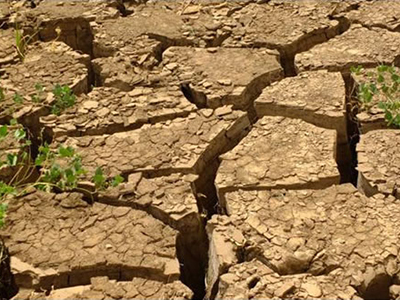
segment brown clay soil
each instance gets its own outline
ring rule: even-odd
[[[43,134],[53,147],[63,144],[73,146],[81,156],[89,178],[100,165],[107,176],[122,174],[126,181],[117,187],[101,192],[91,201],[79,191],[68,193],[47,193],[34,191],[9,203],[6,225],[1,234],[9,254],[2,245],[0,279],[8,284],[0,287],[0,295],[8,299],[16,294],[15,299],[280,299],[400,299],[400,130],[386,127],[383,113],[375,103],[370,111],[357,114],[353,107],[358,85],[368,79],[349,74],[350,67],[360,65],[370,69],[382,63],[400,65],[400,3],[378,1],[222,1],[218,0],[166,1],[129,0],[65,1],[44,0],[16,1],[0,1],[0,85],[5,91],[5,100],[0,103],[0,126],[15,118],[34,135]],[[56,116],[50,113],[51,87],[57,83],[70,86],[77,96],[77,104]],[[23,62],[17,56],[14,37],[16,24],[32,37]],[[0,142],[0,157],[18,150],[18,145],[7,139]],[[31,102],[36,82],[44,86],[41,103]],[[0,179],[6,180],[15,174],[15,169],[1,167]],[[14,103],[13,98],[15,91],[24,97],[23,104]]]

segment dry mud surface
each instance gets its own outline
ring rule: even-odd
[[[15,118],[36,137],[43,136],[52,146],[72,145],[81,156],[89,179],[100,165],[107,176],[123,175],[125,181],[117,187],[100,192],[92,200],[80,190],[67,193],[46,193],[33,190],[26,195],[10,201],[5,227],[1,233],[11,256],[11,268],[20,291],[14,299],[270,299],[399,299],[400,295],[400,203],[400,130],[386,127],[383,113],[375,103],[369,111],[357,111],[353,106],[358,86],[367,79],[362,76],[349,76],[350,67],[360,65],[368,69],[384,63],[400,66],[400,40],[399,3],[377,1],[211,1],[205,0],[183,1],[72,1],[34,0],[30,1],[0,1],[0,86],[4,89],[5,99],[0,102],[0,126]],[[77,96],[75,105],[58,116],[51,114],[52,88],[57,83],[70,86]],[[32,37],[23,63],[18,57],[15,47],[15,23]],[[17,145],[7,139],[0,141],[0,158],[19,150]],[[0,180],[8,180],[17,171],[1,166]],[[37,83],[44,85],[38,102],[32,101]],[[15,92],[23,96],[23,105],[12,100]]]

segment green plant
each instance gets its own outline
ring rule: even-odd
[[[37,31],[35,34],[31,35],[24,35],[22,28],[21,30],[18,24],[16,24],[15,31],[15,48],[19,59],[22,63],[24,61],[26,54],[27,47],[28,45],[37,33]]]
[[[6,211],[6,198],[10,196],[19,196],[23,195],[32,188],[48,192],[55,191],[61,191],[82,190],[87,194],[92,194],[98,191],[112,186],[116,186],[123,181],[123,177],[117,176],[110,178],[106,178],[100,168],[97,169],[92,180],[95,186],[95,191],[91,192],[83,189],[79,186],[79,182],[86,177],[87,171],[83,166],[81,156],[71,147],[66,147],[62,145],[55,149],[50,147],[46,142],[42,143],[38,148],[38,153],[36,157],[32,157],[32,143],[27,133],[14,119],[10,125],[4,125],[0,126],[0,142],[6,139],[11,139],[19,145],[19,150],[13,153],[8,153],[0,162],[0,168],[4,166],[17,169],[13,177],[8,182],[0,181],[0,228],[4,223],[4,218]],[[37,179],[32,180],[32,176]]]
[[[358,99],[361,111],[369,111],[376,105],[383,110],[385,119],[388,126],[394,126],[400,128],[400,76],[396,71],[396,67],[385,65],[379,65],[373,72],[369,72],[365,74],[365,70],[360,66],[351,68],[351,72],[356,75],[366,75],[368,79],[364,82],[360,83],[358,87]]]
[[[104,176],[102,169],[98,167],[97,169],[96,167],[95,173],[92,179],[97,189],[104,189],[111,186],[111,187],[115,187],[117,186],[125,180],[122,176],[118,175],[110,179]]]
[[[38,83],[36,83],[34,87],[35,87],[35,91],[36,91],[34,95],[31,95],[31,98],[32,102],[37,103],[39,103],[43,101],[44,88],[42,84]]]
[[[62,86],[58,84],[56,84],[53,90],[53,93],[55,100],[54,104],[53,104],[51,112],[56,115],[60,115],[61,112],[65,109],[71,107],[75,104],[76,100],[76,97],[70,87],[66,86],[67,85]]]
[[[23,102],[23,97],[17,93],[15,93],[13,97],[13,99],[14,103],[18,104],[22,104]]]
[[[16,25],[15,34],[15,45],[18,57],[21,62],[23,61],[25,57],[26,48],[25,40],[23,35],[23,31],[20,29],[18,25]]]

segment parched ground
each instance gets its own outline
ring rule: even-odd
[[[86,181],[102,166],[105,176],[123,175],[125,181],[90,198],[81,190],[47,193],[33,190],[8,200],[6,223],[1,233],[11,257],[11,268],[20,291],[15,299],[379,299],[399,299],[400,187],[400,129],[386,126],[384,112],[378,107],[379,97],[366,109],[356,103],[359,87],[370,79],[366,74],[381,63],[400,67],[399,3],[379,1],[211,1],[205,0],[183,1],[71,1],[34,0],[30,1],[1,1],[0,11],[0,127],[14,118],[31,133],[36,147],[40,136],[52,147],[66,145],[74,147],[88,172],[79,187],[92,188]],[[76,95],[76,104],[57,116],[51,113],[55,84],[68,85]],[[18,151],[19,145],[8,138],[0,140],[0,159]],[[21,29],[28,42],[23,58],[16,52],[15,35]],[[18,168],[0,167],[0,179],[6,181],[18,174]],[[349,75],[350,67],[365,67],[365,73]]]

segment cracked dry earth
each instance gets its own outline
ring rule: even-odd
[[[77,150],[90,177],[100,165],[108,176],[122,174],[126,182],[100,193],[92,201],[78,191],[67,193],[47,193],[36,191],[10,201],[5,227],[1,233],[11,256],[11,268],[20,291],[14,299],[262,299],[312,298],[339,299],[400,299],[400,191],[400,130],[385,126],[383,113],[376,105],[367,113],[353,114],[352,103],[363,77],[350,75],[349,67],[360,65],[370,69],[383,62],[400,67],[400,3],[376,1],[211,1],[205,0],[183,1],[70,1],[0,1],[0,86],[5,89],[5,100],[0,103],[0,124],[6,124],[14,117],[36,137],[42,133],[52,146],[71,145]],[[54,100],[49,92],[55,83],[69,85],[77,96],[77,103],[57,116],[51,114],[49,107]],[[14,48],[14,29],[17,22],[26,34],[35,34],[23,63],[19,61]],[[0,156],[17,151],[18,145],[5,138],[0,144]],[[37,82],[45,87],[43,103],[35,103],[30,100]],[[16,173],[12,168],[1,168],[0,179],[6,180]],[[20,105],[11,100],[15,91],[24,96],[24,103]],[[62,30],[57,38],[56,27]]]

